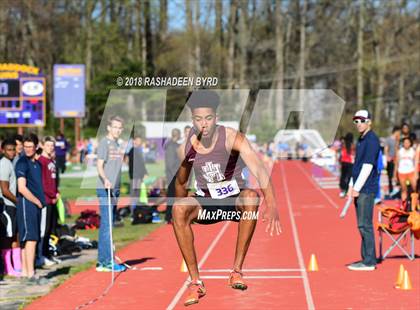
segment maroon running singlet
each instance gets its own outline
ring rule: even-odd
[[[212,150],[206,154],[201,154],[196,151],[191,143],[191,137],[197,133],[192,129],[186,142],[185,149],[186,158],[185,159],[188,163],[192,164],[196,180],[197,190],[195,198],[197,199],[204,210],[211,211],[215,211],[220,210],[232,212],[236,212],[236,198],[245,185],[245,182],[242,176],[242,169],[246,166],[236,150],[229,153],[226,149],[226,130],[224,126],[218,125],[216,128],[218,137]],[[198,220],[198,223],[209,224],[225,220],[224,218],[215,220]],[[236,217],[228,220],[237,221]]]
[[[209,191],[208,184],[223,182],[223,181],[236,180],[239,188],[243,188],[245,183],[242,177],[242,170],[245,166],[237,151],[228,152],[225,145],[226,137],[226,130],[224,126],[217,126],[218,138],[211,152],[207,154],[199,154],[194,148],[191,143],[191,137],[196,133],[192,129],[186,143],[185,150],[187,162],[192,163],[199,191],[203,192],[205,197],[212,197]]]

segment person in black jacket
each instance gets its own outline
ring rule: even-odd
[[[179,142],[181,133],[179,129],[173,128],[171,134],[171,138],[166,142],[164,147],[165,151],[165,173],[168,186],[167,193],[167,207],[165,217],[165,222],[170,223],[172,219],[172,211],[173,199],[175,196],[175,177],[178,169],[180,165],[180,162],[177,153],[179,146]]]
[[[139,136],[135,136],[133,140],[133,146],[128,154],[129,167],[130,189],[131,205],[133,210],[136,205],[138,200],[139,200],[140,188],[144,178],[146,177],[148,173],[145,164],[144,155],[143,157],[142,138]]]

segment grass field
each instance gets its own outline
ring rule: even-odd
[[[132,225],[130,219],[126,218],[124,221],[124,227],[118,227],[114,228],[114,241],[117,247],[118,248],[123,246],[132,241],[140,239],[144,237],[158,227],[158,224]],[[96,197],[96,193],[94,188],[81,188],[82,178],[61,178],[60,191],[63,198],[68,200],[72,199],[76,199],[80,197]],[[151,164],[145,164],[148,171],[148,175],[152,177],[159,177],[164,175],[164,165],[162,161]],[[79,230],[78,235],[88,238],[92,240],[97,240],[98,234],[98,230]],[[128,173],[124,172],[122,175],[122,186],[128,191],[129,180]],[[66,218],[66,223],[70,224],[74,223],[78,216],[79,215],[74,215]],[[79,169],[74,169],[74,167],[70,165],[68,170],[69,172],[80,171]],[[95,184],[97,178],[89,178],[89,183]]]
[[[96,197],[95,187],[96,181],[96,177],[88,178],[83,182],[84,187],[88,184],[93,188],[82,188],[82,178],[62,178],[60,181],[60,193],[64,199],[76,199],[80,197]],[[146,164],[147,171],[149,176],[154,177],[159,177],[164,176],[164,165],[163,161],[159,161],[151,164]],[[123,188],[128,191],[129,185],[129,181],[128,172],[123,172],[121,182]],[[74,170],[75,166],[80,168],[80,165],[69,165],[67,172],[77,172],[83,170]]]
[[[113,238],[115,245],[117,249],[121,248],[131,242],[142,239],[157,228],[163,224],[147,224],[131,225],[131,218],[124,218],[124,227],[117,227],[113,228]],[[99,230],[98,229],[94,230],[77,230],[77,235],[88,238],[91,240],[98,240],[98,234]],[[74,215],[66,219],[67,224],[74,223],[78,216]]]

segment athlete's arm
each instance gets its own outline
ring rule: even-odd
[[[36,205],[37,207],[41,208],[43,207],[41,202],[37,197],[32,194],[30,190],[26,187],[26,178],[22,177],[19,177],[18,180],[18,189],[20,194],[25,198]]]
[[[0,180],[0,188],[3,195],[6,198],[10,201],[12,201],[15,205],[17,204],[17,200],[15,195],[14,194],[10,192],[9,187],[9,181]]]
[[[250,171],[257,179],[264,196],[266,203],[268,214],[268,218],[269,222],[266,231],[270,231],[270,235],[272,235],[275,229],[278,235],[281,231],[281,230],[274,191],[269,175],[264,165],[251,146],[244,134],[235,131],[231,129],[227,129],[227,150],[231,149],[240,153],[241,158],[242,158]],[[266,214],[264,214],[265,219]]]
[[[180,166],[176,174],[175,187],[175,196],[178,197],[187,197],[188,193],[188,189],[187,188],[189,177],[191,170],[192,166],[191,164],[187,162],[185,155],[185,146],[186,142],[183,143],[183,144],[178,147],[177,152],[179,158],[181,162]]]

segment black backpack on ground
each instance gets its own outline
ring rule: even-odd
[[[57,224],[54,231],[53,230],[53,234],[60,238],[60,237],[65,236],[72,236],[74,237],[76,233],[76,229],[75,227],[71,227],[71,228],[66,224],[62,224],[64,225]]]
[[[130,206],[126,206],[126,207],[118,209],[117,213],[120,218],[124,218],[129,216],[131,215],[131,211]]]
[[[57,252],[58,256],[63,255],[71,255],[74,253],[79,253],[83,250],[82,249],[76,242],[70,240],[64,239],[60,239],[57,245]]]
[[[153,208],[147,206],[141,205],[137,205],[134,210],[133,213],[132,225],[141,224],[151,223],[152,222],[153,212]]]

